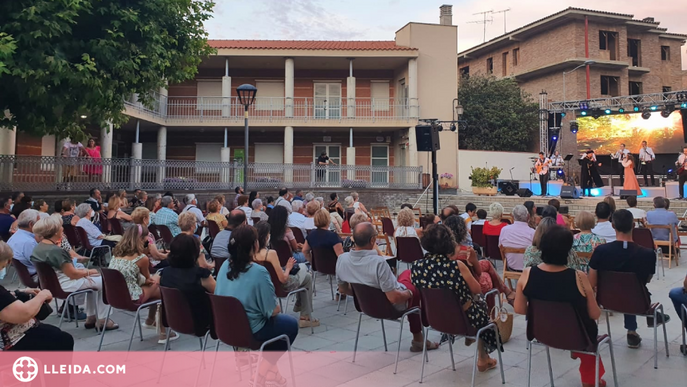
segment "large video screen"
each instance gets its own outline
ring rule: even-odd
[[[642,118],[641,113],[625,114],[602,116],[597,119],[590,116],[577,118],[579,129],[577,135],[578,148],[581,153],[588,149],[594,150],[597,155],[604,155],[615,153],[622,142],[633,154],[638,154],[642,141],[646,141],[656,154],[671,154],[681,152],[684,142],[681,115],[677,109],[667,118],[662,117],[659,111],[654,111],[648,120]]]

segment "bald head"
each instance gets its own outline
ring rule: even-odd
[[[376,230],[372,224],[368,222],[364,222],[355,226],[353,232],[353,239],[355,243],[357,249],[362,250],[373,250],[375,246],[375,242],[377,234]]]
[[[230,212],[228,219],[228,223],[227,228],[231,230],[245,223],[247,219],[246,215],[244,211],[239,209],[235,209]]]

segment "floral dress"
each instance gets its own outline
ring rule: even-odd
[[[544,262],[541,257],[541,251],[534,246],[528,246],[525,252],[523,261],[524,263],[524,267],[531,267],[536,266]],[[585,267],[582,261],[577,255],[573,248],[568,253],[566,266],[572,269],[577,270],[581,270],[586,272]]]
[[[462,276],[457,263],[442,255],[427,253],[424,258],[413,263],[411,270],[411,282],[419,289],[433,288],[438,289],[448,289],[454,291],[458,296],[462,305],[471,302],[470,306],[465,312],[470,323],[474,328],[479,329],[489,324],[490,320],[487,306],[482,298],[473,297],[469,288]],[[483,341],[484,347],[489,354],[498,348],[495,334],[493,330],[487,330],[482,333],[480,337]]]
[[[143,254],[132,260],[114,257],[109,264],[109,268],[121,272],[124,278],[133,301],[138,301],[143,293],[143,291],[139,283],[139,277],[142,278],[139,267],[136,263],[141,259],[147,256]]]

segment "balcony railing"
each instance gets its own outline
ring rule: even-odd
[[[12,156],[2,155],[0,159],[0,191],[34,191],[46,192],[63,190],[74,191],[87,191],[93,188],[108,190],[120,189],[169,190],[232,190],[238,185],[243,185],[243,164],[234,162],[229,163],[215,162],[164,160],[69,158],[29,156]],[[344,188],[421,189],[422,167],[322,165],[308,164],[284,164],[248,163],[248,188],[277,190],[282,187],[295,188]]]
[[[267,122],[282,120],[307,121],[313,120],[344,121],[360,120],[369,122],[384,121],[415,121],[420,116],[418,99],[372,98],[280,98],[258,97],[249,109],[250,121]],[[185,122],[194,122],[244,120],[244,106],[240,104],[237,97],[169,97],[155,94],[152,108],[145,106],[137,100],[135,95],[125,102],[127,108],[147,113],[168,121]]]

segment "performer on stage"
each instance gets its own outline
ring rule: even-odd
[[[653,170],[652,163],[655,159],[655,155],[652,149],[647,146],[647,141],[642,141],[642,147],[639,152],[640,168],[640,173],[643,174],[645,186],[648,186],[647,171],[648,171],[651,177],[651,186],[655,185],[654,171]]]
[[[549,178],[549,165],[551,164],[551,160],[545,157],[543,152],[539,152],[539,157],[535,163],[536,172],[539,176],[539,179],[541,187],[541,195],[542,197],[547,195],[547,185]]]
[[[687,180],[687,146],[683,146],[683,153],[679,157],[675,165],[678,166],[677,174],[679,177],[679,199],[684,201],[684,185]]]
[[[558,180],[566,181],[565,180],[565,174],[563,169],[562,168],[564,165],[564,161],[562,157],[559,153],[559,151],[555,151],[553,155],[551,157],[552,165],[560,168],[556,168],[556,175]]]
[[[627,154],[625,158],[622,162],[622,166],[624,167],[625,176],[625,180],[623,186],[623,190],[632,190],[637,192],[637,196],[641,196],[642,192],[639,186],[636,176],[634,172],[634,166],[635,168],[633,157],[631,154]]]
[[[610,156],[614,159],[617,159],[619,164],[623,164],[622,163],[623,161],[630,152],[629,150],[625,148],[625,144],[623,143],[624,144],[620,144],[620,148],[615,154]],[[619,168],[620,184],[624,186],[624,168],[620,165]]]
[[[593,150],[588,150],[581,160],[581,186],[583,190],[583,196],[591,196],[590,190],[595,186],[598,188],[603,187],[603,183],[596,167],[603,165],[597,162]]]

